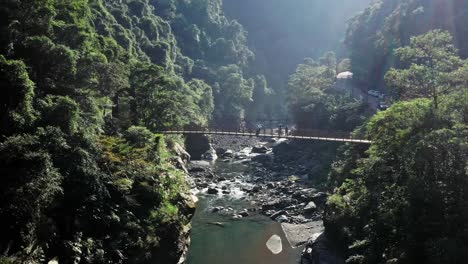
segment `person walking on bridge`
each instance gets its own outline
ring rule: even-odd
[[[280,125],[278,131],[278,137],[281,137],[282,133],[282,125]]]
[[[257,124],[256,134],[257,138],[260,134],[260,133],[262,126],[261,124]]]
[[[288,136],[289,132],[288,126],[286,124],[285,131],[285,136]]]

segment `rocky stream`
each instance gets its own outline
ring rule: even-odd
[[[322,215],[328,194],[315,189],[309,182],[307,172],[309,168],[296,159],[279,160],[277,151],[295,151],[293,146],[285,139],[267,139],[260,141],[255,138],[212,137],[207,150],[200,156],[201,160],[195,160],[188,163],[185,169],[189,172],[192,192],[197,198],[197,208],[192,221],[191,242],[185,262],[191,264],[231,263],[256,264],[276,264],[343,263],[330,248],[329,243],[323,233]]]

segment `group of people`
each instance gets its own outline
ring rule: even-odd
[[[257,125],[256,136],[259,136],[262,129],[263,128],[264,130],[265,135],[266,133],[266,128],[265,128],[260,124]],[[278,137],[284,136],[283,135],[283,126],[281,125],[279,125],[278,130]],[[288,126],[285,126],[284,129],[284,135],[287,136],[289,135],[289,130]]]

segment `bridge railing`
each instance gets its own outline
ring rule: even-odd
[[[317,129],[311,129],[289,130],[286,135],[284,127],[281,131],[276,128],[263,128],[254,130],[250,128],[240,128],[236,129],[223,127],[213,127],[209,128],[185,129],[177,129],[173,128],[165,131],[161,131],[161,133],[172,134],[220,134],[229,135],[252,136],[269,137],[292,138],[316,139],[332,141],[355,142],[370,143],[370,141],[364,139],[354,138],[350,132],[344,131],[327,130]]]
[[[351,132],[343,131],[328,130],[318,129],[302,129],[298,130],[295,130],[291,131],[291,135],[295,136],[314,137],[327,137],[342,138],[351,139],[353,138]]]

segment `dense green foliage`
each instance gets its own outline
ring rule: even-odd
[[[336,75],[338,67],[346,67],[346,61],[337,65],[335,54],[329,51],[317,61],[309,58],[305,59],[303,64],[298,65],[297,69],[290,77],[288,85],[287,99],[289,111],[296,127],[300,132],[325,135],[331,137],[349,137],[352,131],[358,126],[362,125],[371,113],[363,101],[352,98],[349,92],[341,89],[337,83]],[[300,144],[304,149],[301,155],[309,158],[317,164],[309,172],[309,178],[315,187],[322,187],[327,185],[327,176],[335,159],[339,151],[341,144],[337,144],[328,142],[301,142]],[[282,156],[281,151],[274,155]],[[286,152],[290,156],[294,157],[294,154]],[[281,157],[287,161],[288,157]]]
[[[452,38],[448,32],[442,32],[439,30],[434,30],[424,35],[412,37],[410,46],[397,49],[395,52],[400,61],[404,69],[390,69],[387,73],[385,77],[388,86],[394,93],[394,98],[398,100],[422,97],[427,97],[433,99],[434,106],[437,108],[440,96],[451,93],[457,90],[462,90],[465,86],[468,80],[466,74],[468,71],[468,60],[463,60],[458,57],[457,52],[452,43]]]
[[[394,49],[410,44],[410,38],[433,29],[439,29],[448,30],[454,37],[456,46],[460,51],[461,58],[466,58],[468,54],[468,26],[468,6],[465,0],[376,0],[361,14],[355,17],[350,21],[345,41],[346,45],[349,49],[352,62],[352,69],[355,74],[355,79],[362,85],[371,89],[385,89],[384,76],[388,69],[395,64]]]
[[[412,38],[411,45],[397,50],[397,54],[402,60],[402,68],[389,70],[386,80],[408,102],[398,102],[386,111],[377,114],[358,132],[374,141],[369,150],[349,146],[340,161],[336,162],[330,174],[331,185],[336,187],[334,195],[329,198],[325,217],[326,229],[341,243],[350,263],[466,263],[468,248],[468,96],[468,88],[466,63],[457,56],[447,32],[433,31],[424,35]]]
[[[225,17],[219,0],[190,1],[172,0],[70,0],[5,0],[0,5],[0,86],[3,92],[0,101],[0,216],[4,223],[0,238],[0,262],[41,263],[57,258],[60,263],[176,263],[184,246],[177,241],[183,235],[191,213],[184,195],[187,191],[183,175],[170,164],[168,157],[173,154],[166,147],[164,139],[153,133],[161,129],[191,125],[204,126],[230,118],[238,122],[249,108],[253,115],[262,111],[269,90],[264,77],[251,72],[245,73],[255,56],[246,46],[246,32],[240,24]]]
[[[337,131],[351,131],[357,126],[362,124],[366,117],[366,105],[362,102],[350,97],[350,95],[343,91],[338,89],[336,83],[336,72],[337,64],[335,54],[330,52],[326,54],[317,62],[311,59],[306,59],[304,63],[299,65],[295,73],[291,75],[288,86],[288,105],[292,116],[299,129],[315,129]]]

